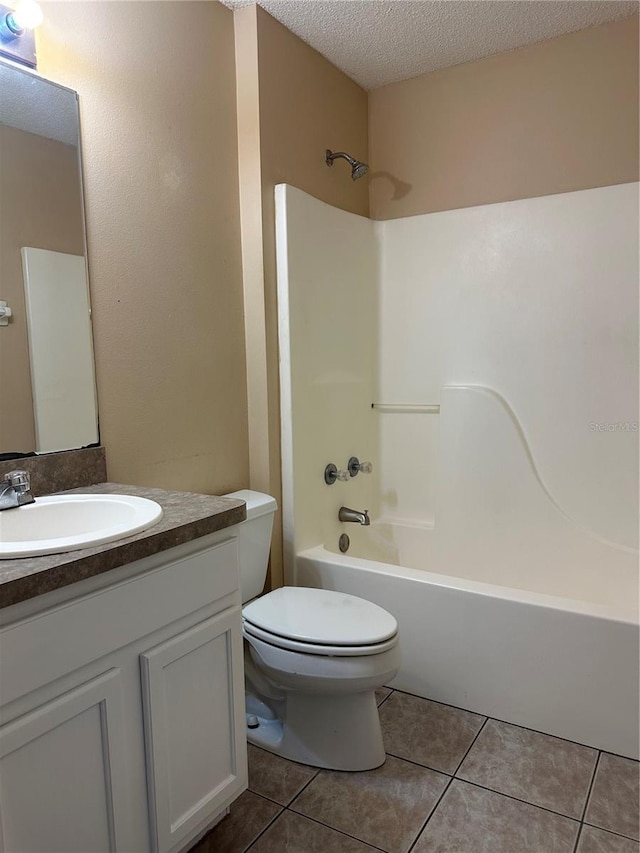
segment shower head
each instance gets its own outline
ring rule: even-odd
[[[328,148],[325,153],[325,161],[328,166],[332,166],[334,159],[341,158],[346,160],[351,165],[352,169],[351,176],[353,181],[367,174],[369,168],[367,164],[358,160],[344,152],[332,152]]]
[[[359,161],[352,167],[352,179],[355,180],[363,176],[367,173],[369,168],[367,164]]]

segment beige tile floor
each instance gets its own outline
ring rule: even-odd
[[[234,803],[229,814],[190,853],[336,853],[482,853],[639,853],[639,766],[637,762],[384,687],[377,693],[387,756],[384,766],[362,774],[327,771],[296,764],[249,745],[249,789]]]

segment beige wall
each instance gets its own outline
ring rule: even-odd
[[[90,278],[92,298],[101,438],[107,449],[109,479],[127,483],[217,493],[248,484],[248,450],[238,188],[233,20],[231,12],[216,2],[45,2],[45,21],[38,34],[39,73],[79,91],[82,128]]]
[[[352,181],[347,163],[340,161],[329,170],[324,161],[324,149],[345,150],[364,160],[368,152],[367,95],[363,90],[320,55],[257,6],[236,10],[236,56],[239,80],[240,161],[245,280],[246,312],[252,312],[252,325],[247,327],[247,355],[252,486],[281,498],[280,455],[280,423],[278,365],[274,186],[285,181],[337,207],[367,216],[368,212],[368,189],[366,180]],[[282,581],[282,546],[279,516],[275,526],[270,582],[277,587]]]
[[[0,124],[0,280],[2,284],[1,298],[7,301],[13,312],[11,322],[0,330],[0,452],[29,452],[35,449],[35,434],[21,252],[21,248],[26,246],[79,255],[84,255],[84,235],[77,147]]]
[[[107,446],[110,478],[134,483],[217,492],[249,484],[280,497],[279,410],[273,186],[282,180],[348,211],[386,218],[633,180],[637,164],[637,58],[634,21],[624,21],[389,86],[368,95],[316,52],[257,7],[236,11],[235,62],[232,13],[215,2],[127,2],[127,26],[122,25],[123,3],[45,2],[45,21],[38,38],[41,74],[79,90],[83,133],[89,252],[102,440]],[[370,199],[367,179],[352,183],[346,163],[324,166],[324,148],[344,149],[371,162]],[[272,581],[281,583],[281,542],[276,524]],[[246,371],[242,287],[246,314]]]
[[[633,17],[387,86],[370,93],[371,216],[383,219],[564,192],[638,180],[638,18]]]
[[[369,208],[367,179],[351,180],[349,165],[339,160],[330,169],[325,162],[325,149],[345,151],[364,161],[368,157],[367,94],[343,73],[258,6],[257,19],[260,100],[262,180],[266,195],[272,196],[271,188],[280,182],[290,183],[319,199],[342,209],[367,216]]]

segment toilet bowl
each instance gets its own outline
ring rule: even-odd
[[[272,521],[276,506],[274,499],[246,489],[227,496],[247,502],[247,521],[238,525],[239,554],[243,603],[243,632],[245,643],[245,677],[248,741],[286,758],[319,767],[342,770],[368,770],[379,766],[386,760],[374,691],[395,676],[400,662],[396,619],[382,608],[361,598],[328,590],[286,586],[258,597],[266,576]]]

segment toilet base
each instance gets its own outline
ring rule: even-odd
[[[321,696],[313,694],[284,693],[282,699],[267,704],[251,692],[251,687],[247,685],[246,705],[248,714],[256,715],[259,723],[258,728],[247,728],[247,738],[250,743],[290,760],[321,768],[348,771],[365,771],[381,766],[386,761],[374,689],[346,695]]]

